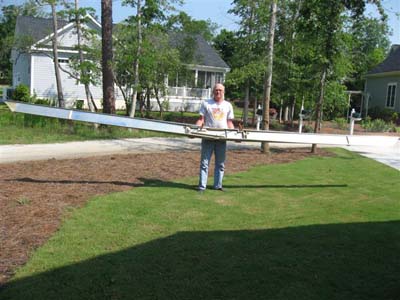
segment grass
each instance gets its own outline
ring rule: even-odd
[[[20,144],[51,143],[103,139],[132,138],[138,138],[160,136],[166,137],[174,135],[140,130],[130,130],[126,128],[107,126],[102,126],[96,130],[90,124],[82,122],[73,122],[73,127],[69,126],[65,121],[57,119],[10,112],[8,108],[5,104],[0,104],[0,144]]]
[[[192,188],[198,178],[191,178],[170,182],[154,180],[145,182],[144,187],[91,199],[85,207],[75,210],[53,237],[33,254],[27,265],[21,268],[13,279],[0,293],[0,299],[320,299],[400,299],[400,196],[398,171],[344,150],[334,150],[337,157],[311,158],[289,164],[260,166],[247,172],[230,175],[225,178],[226,193],[208,190],[203,194],[197,194]]]

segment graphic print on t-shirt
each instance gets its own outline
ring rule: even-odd
[[[212,115],[214,120],[219,121],[225,120],[224,119],[224,113],[222,109],[218,108],[213,108],[212,111]]]

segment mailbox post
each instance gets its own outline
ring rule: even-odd
[[[312,113],[308,110],[306,110],[302,107],[301,111],[299,115],[299,133],[302,133],[303,121],[304,119],[308,119],[310,117],[310,113]]]
[[[263,111],[260,104],[259,104],[256,112],[257,120],[256,126],[256,130],[258,131],[260,130],[260,126],[262,119]]]
[[[356,113],[355,109],[354,108],[351,110],[350,119],[350,135],[353,135],[354,129],[354,125],[355,121],[360,121],[363,119],[360,117],[360,113]]]

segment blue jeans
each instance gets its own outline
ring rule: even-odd
[[[214,183],[213,188],[218,189],[222,188],[222,182],[224,174],[225,163],[226,153],[226,141],[221,141],[202,139],[201,150],[200,173],[199,180],[199,184],[198,188],[201,190],[205,190],[207,185],[208,174],[209,166],[213,152],[215,153]]]

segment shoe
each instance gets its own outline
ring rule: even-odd
[[[225,189],[221,187],[222,188],[217,188],[213,190],[224,192],[226,192],[226,190]]]
[[[199,194],[203,194],[205,190],[206,189],[204,189],[197,187],[196,186],[196,190]]]

